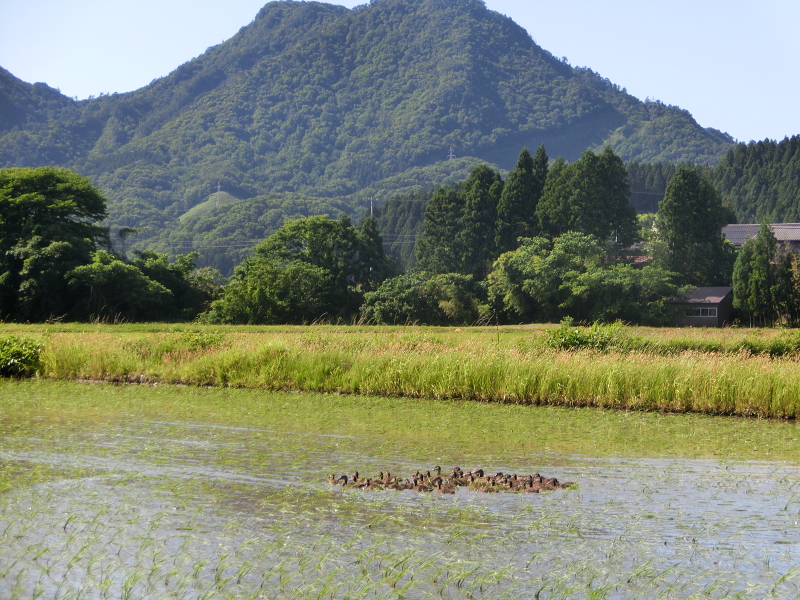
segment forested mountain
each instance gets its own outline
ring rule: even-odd
[[[478,160],[509,170],[523,145],[534,149],[544,142],[549,155],[576,160],[584,149],[611,146],[624,160],[716,162],[734,143],[728,135],[700,127],[686,110],[639,100],[587,68],[574,68],[537,46],[527,32],[510,19],[487,9],[481,0],[376,0],[352,10],[316,2],[268,2],[253,21],[228,40],[138,91],[74,102],[43,84],[28,85],[0,69],[0,166],[63,165],[91,178],[109,198],[110,226],[139,226],[138,243],[158,241],[160,247],[216,237],[225,214],[229,239],[240,243],[268,232],[286,216],[325,210],[355,212],[371,194],[417,193],[429,186],[463,179]],[[237,201],[204,214],[218,222],[187,225],[178,218],[208,198],[218,184]],[[463,160],[446,161],[450,145]]]
[[[735,211],[740,222],[800,222],[800,136],[794,136],[779,142],[769,140],[740,144],[727,152],[713,172],[713,178],[724,201]]]
[[[706,166],[702,169],[715,185],[725,206],[730,209],[732,222],[748,223],[773,222],[800,222],[800,136],[794,136],[778,142],[771,140],[738,144],[727,152],[716,166]],[[656,212],[659,202],[663,197],[669,180],[678,166],[673,162],[644,163],[634,162],[627,165],[632,192],[631,201],[638,212]]]

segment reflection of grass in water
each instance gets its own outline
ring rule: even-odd
[[[288,432],[350,436],[345,438],[327,438],[328,448],[368,447],[371,455],[387,460],[380,470],[398,471],[392,460],[399,456],[503,462],[504,457],[546,453],[581,454],[591,456],[666,457],[703,457],[800,461],[796,446],[800,438],[795,422],[785,422],[702,416],[489,404],[468,402],[308,394],[289,394],[244,390],[95,385],[47,382],[1,383],[3,394],[1,423],[6,422],[6,435],[45,434],[48,427],[57,426],[61,432],[68,430],[82,431],[94,424],[142,418],[207,422]],[[135,451],[159,455],[160,446],[154,438],[148,448],[146,439]],[[275,461],[274,457],[252,456],[252,464]],[[302,440],[292,448],[293,455],[305,452]]]

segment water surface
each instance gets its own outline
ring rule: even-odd
[[[46,389],[22,404],[6,401],[0,420],[0,463],[13,486],[0,496],[0,595],[4,598],[534,598],[577,598],[796,597],[800,557],[800,468],[791,462],[619,455],[541,451],[489,444],[482,460],[460,443],[449,446],[444,434],[433,447],[367,428],[316,427],[313,433],[298,431],[286,421],[251,418],[251,427],[201,405],[177,409],[135,410],[128,406],[114,419],[101,399],[60,411]],[[454,496],[346,490],[327,484],[328,473],[391,471],[403,475],[437,464],[525,474],[536,472],[578,482],[578,488],[534,495],[484,494],[461,490]],[[291,403],[296,396],[272,396],[269,401]],[[67,387],[96,395],[95,387]]]

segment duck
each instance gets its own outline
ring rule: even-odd
[[[395,476],[388,472],[378,471],[373,478],[361,478],[357,470],[351,476],[343,475],[337,478],[335,474],[330,474],[328,478],[329,484],[353,487],[366,491],[383,490],[407,490],[422,492],[456,493],[458,486],[467,486],[474,491],[488,493],[503,492],[536,493],[566,488],[576,484],[572,482],[561,482],[556,478],[547,478],[538,473],[530,475],[506,474],[499,472],[492,474],[485,473],[484,468],[464,471],[458,465],[447,475],[442,476],[442,468],[438,464],[433,469],[422,474],[417,469],[413,472],[411,480]]]
[[[539,493],[539,489],[533,486],[533,484],[528,484],[526,483],[522,489],[521,491],[524,493],[534,493],[538,494]]]
[[[437,478],[439,479],[436,490],[438,493],[445,494],[455,494],[456,490],[456,486],[451,484],[442,482],[441,478]]]
[[[422,482],[418,482],[420,483],[415,484],[411,489],[416,492],[430,492],[434,489],[431,486],[426,484]]]
[[[400,491],[407,488],[404,486],[408,483],[407,479],[405,484],[401,482],[399,477],[396,477],[393,482],[385,485],[385,489]]]
[[[362,489],[365,491],[376,491],[383,490],[384,486],[379,482],[368,479],[367,478],[367,482]]]

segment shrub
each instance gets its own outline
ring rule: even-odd
[[[40,354],[43,348],[40,344],[32,340],[21,338],[10,337],[0,340],[0,377],[33,377],[40,367]]]
[[[591,349],[603,352],[613,348],[618,350],[622,349],[627,345],[622,338],[624,334],[624,327],[622,323],[618,322],[606,325],[602,325],[596,322],[590,327],[579,327],[573,326],[573,319],[568,317],[562,319],[560,328],[547,332],[546,343],[551,348],[562,350],[570,350]]]

